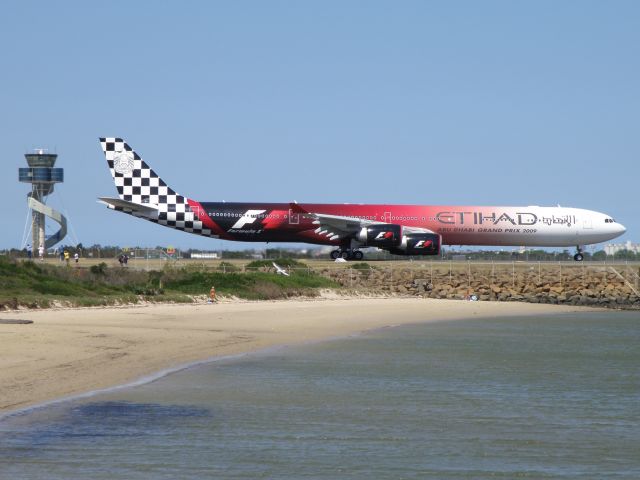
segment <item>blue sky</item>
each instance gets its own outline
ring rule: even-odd
[[[37,146],[57,151],[67,179],[50,201],[66,210],[75,237],[84,244],[171,245],[181,248],[233,248],[237,245],[184,234],[110,211],[95,202],[96,196],[116,196],[97,138],[101,136],[122,136],[176,191],[200,201],[271,201],[497,205],[564,205],[608,212],[629,229],[623,240],[640,241],[640,221],[638,217],[640,77],[640,2],[631,1],[513,1],[395,2],[355,1],[298,2],[294,1],[175,2],[22,2],[4,4],[0,22],[2,69],[0,73],[0,139],[2,146],[0,249],[19,246],[23,237],[28,186],[17,182],[17,168],[26,165],[22,154]]]

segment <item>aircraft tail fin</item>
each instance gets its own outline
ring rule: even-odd
[[[100,197],[99,201],[112,209],[138,216],[162,225],[205,236],[224,236],[225,232],[209,217],[205,208],[199,203],[178,194],[167,185],[141,158],[123,139],[112,137],[99,139],[120,198]]]
[[[112,137],[100,138],[101,147],[104,153],[119,196],[121,200],[138,204],[147,204],[156,205],[181,203],[185,201],[159,177],[123,139]]]

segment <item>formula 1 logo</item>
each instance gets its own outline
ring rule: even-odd
[[[419,249],[428,248],[432,247],[433,243],[431,240],[419,240],[414,247],[415,249]]]
[[[388,232],[382,231],[384,232],[380,232],[375,238],[375,240],[387,240],[393,238],[393,234],[394,235],[392,231],[386,231]]]
[[[251,224],[255,222],[257,216],[265,212],[267,210],[247,210],[237,221],[230,229],[240,229],[244,227],[244,225]]]

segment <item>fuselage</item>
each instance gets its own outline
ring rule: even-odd
[[[409,227],[428,229],[441,235],[443,244],[452,245],[532,246],[555,247],[585,245],[608,241],[624,233],[624,227],[605,214],[594,211],[574,208],[529,206],[524,207],[466,206],[435,206],[364,204],[299,204],[302,209],[312,212]],[[288,203],[200,203],[205,215],[221,228],[216,236],[230,240],[268,242],[300,242],[335,245],[340,245],[341,239],[330,240],[318,232],[311,218],[293,211]]]
[[[611,240],[625,232],[624,227],[605,214],[576,208],[527,206],[434,206],[371,204],[330,204],[198,202],[178,194],[161,179],[123,139],[115,137],[103,137],[100,142],[118,193],[118,198],[101,197],[100,201],[109,207],[169,227],[204,236],[244,242],[299,242],[337,246],[331,257],[362,258],[361,247],[377,247],[398,255],[438,255],[441,245],[529,246],[552,247],[577,246],[576,260],[583,259],[580,246]]]

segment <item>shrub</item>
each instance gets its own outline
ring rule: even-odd
[[[239,269],[236,265],[232,264],[233,263],[222,261],[217,268],[217,270],[226,273],[230,273],[237,272]]]
[[[97,265],[92,265],[90,268],[91,274],[103,276],[106,274],[107,267],[108,267],[106,263],[102,262]]]
[[[375,268],[365,262],[358,262],[360,263],[355,263],[350,265],[350,266],[352,269],[361,270],[372,270]]]

